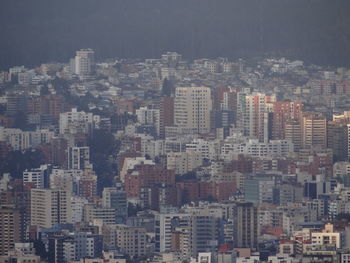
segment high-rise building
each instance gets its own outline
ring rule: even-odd
[[[68,150],[68,169],[76,169],[80,170],[89,169],[93,166],[90,162],[90,148],[87,146],[83,147],[69,147]]]
[[[95,115],[95,116],[91,113],[87,113],[83,111],[79,111],[78,112],[76,108],[73,108],[70,112],[60,113],[59,118],[59,130],[60,134],[71,133],[71,134],[80,133],[90,134],[95,127],[97,121],[98,122],[100,117]]]
[[[43,143],[47,143],[54,137],[54,132],[49,130],[43,129],[38,130],[34,131],[22,131],[21,129],[11,128],[5,128],[0,125],[0,140],[5,141],[15,150],[19,150],[21,151],[30,148],[34,148],[38,146]]]
[[[285,137],[285,131],[287,122],[293,120],[300,121],[302,116],[302,103],[300,102],[294,102],[296,101],[290,102],[281,101],[277,102],[273,102],[273,110],[272,133],[272,138],[275,139],[284,139]]]
[[[114,208],[116,213],[116,220],[118,224],[125,223],[126,223],[127,213],[127,196],[125,191],[117,189],[116,187],[107,187],[103,189],[102,198],[102,206],[110,208]]]
[[[91,74],[93,72],[94,60],[94,51],[91,49],[82,49],[78,51],[76,51],[75,61],[74,62],[75,70],[75,74],[82,76],[86,76]]]
[[[13,116],[17,114],[18,113],[26,113],[27,107],[27,99],[24,95],[10,94],[7,97],[6,111],[6,115],[11,116]]]
[[[276,101],[275,95],[270,96],[262,93],[257,93],[248,95],[244,93],[238,93],[237,102],[237,124],[240,129],[242,129],[244,135],[253,138],[259,139],[259,141],[264,142],[270,139],[271,135],[271,122],[270,117],[272,110],[272,105],[271,103]]]
[[[202,165],[202,158],[201,153],[190,150],[185,151],[187,152],[171,152],[167,154],[167,169],[171,170],[175,170],[176,175],[177,174],[184,174],[193,170],[198,167]]]
[[[156,234],[155,251],[158,252],[163,252],[170,251],[172,245],[172,241],[174,233],[178,232],[178,228],[189,229],[190,215],[182,213],[177,214],[175,213],[171,213],[167,214],[160,214],[156,215],[155,220],[155,236]],[[189,233],[187,230],[187,236]]]
[[[136,166],[126,174],[125,179],[125,189],[128,197],[140,197],[142,187],[155,185],[158,184],[168,184],[172,185],[175,184],[175,173],[173,170],[169,170],[165,169],[159,165],[142,164]]]
[[[214,103],[213,107],[217,110],[231,110],[235,112],[236,111],[237,103],[237,90],[236,88],[228,87],[221,87],[216,90],[216,91],[214,95]]]
[[[102,207],[96,206],[92,204],[87,204],[84,206],[83,217],[83,221],[86,222],[92,223],[96,220],[98,220],[102,221],[104,225],[109,225],[116,224],[116,212],[114,208]]]
[[[307,113],[303,114],[302,123],[302,145],[305,149],[306,148],[317,145],[322,147],[325,148],[327,147],[327,122],[326,117],[320,114],[312,113]]]
[[[49,228],[58,223],[71,223],[71,193],[64,190],[54,189],[31,189],[31,225],[45,228]]]
[[[193,132],[202,134],[210,132],[210,115],[212,108],[211,92],[210,88],[204,87],[178,87],[175,92],[174,111],[174,122],[175,126],[189,129],[193,130]]]
[[[257,208],[250,202],[237,202],[233,209],[234,227],[235,230],[234,235],[234,247],[241,248],[257,248],[257,230],[258,226],[257,213]]]
[[[350,160],[350,111],[344,111],[343,114],[335,115],[333,115],[333,122],[329,122],[328,129],[329,134],[327,134],[328,136],[328,140],[327,145],[329,148],[331,143],[333,151],[335,154],[336,159],[337,157],[336,153],[339,153],[339,156],[343,155],[339,152],[344,152],[343,146],[346,145],[346,160]],[[347,129],[345,137],[347,138],[344,138],[344,125],[348,126],[347,127]],[[332,138],[332,133],[336,133],[336,138]],[[334,122],[336,122],[337,123],[336,128],[334,126]],[[334,147],[337,148],[334,150],[333,146]],[[342,161],[342,157],[340,157],[341,159]]]
[[[37,188],[44,188],[48,186],[48,177],[51,170],[51,169],[50,165],[41,165],[39,168],[27,170],[27,168],[23,173],[23,183],[24,185],[31,184],[32,187]]]
[[[121,224],[116,227],[116,231],[117,235],[116,242],[117,247],[121,249],[124,253],[128,254],[131,258],[135,256],[138,257],[146,254],[147,252],[147,248],[146,243],[147,245],[146,236],[146,229],[142,227],[133,227]]]
[[[161,61],[169,67],[172,68],[177,66],[178,64],[182,59],[182,55],[175,52],[167,52],[161,55]]]
[[[347,122],[341,121],[328,121],[327,124],[327,148],[331,148],[333,152],[333,156],[335,161],[347,161],[348,159],[348,131]]]
[[[211,127],[217,129],[222,129],[224,133],[224,137],[226,137],[229,135],[229,131],[231,126],[234,122],[234,111],[230,110],[213,110],[211,113],[212,120],[212,124]]]
[[[0,191],[0,202],[1,206],[5,207],[9,207],[18,210],[19,214],[20,221],[20,225],[17,229],[20,234],[20,243],[27,239],[26,232],[30,224],[30,189],[22,185],[22,180],[17,180],[17,182],[12,184],[10,189]]]
[[[302,146],[302,129],[301,124],[299,121],[295,120],[289,120],[285,125],[285,131],[284,135],[286,140],[288,140],[292,142],[294,146],[294,151],[298,153]]]
[[[7,251],[8,252],[14,248],[15,243],[20,241],[20,228],[21,230],[20,223],[20,212],[16,209],[14,207],[8,206],[4,206],[0,207],[0,256],[7,255]]]
[[[67,262],[71,262],[75,260],[76,252],[76,241],[75,241],[73,236],[69,236],[62,233],[58,232],[49,238],[48,247],[48,256],[49,262],[56,263]]]
[[[160,101],[160,117],[159,121],[160,131],[160,138],[164,138],[165,136],[165,127],[174,125],[174,98],[172,97],[162,97]]]
[[[73,176],[67,172],[66,174],[65,171],[66,170],[58,169],[53,169],[54,172],[50,174],[50,188],[53,189],[58,189],[65,190],[71,193],[73,193]]]
[[[60,113],[70,110],[70,106],[68,104],[65,100],[63,96],[51,94],[41,98],[40,113],[43,114],[47,114],[51,116],[56,120],[58,120],[60,115]]]
[[[154,127],[156,132],[156,135],[159,136],[160,134],[160,111],[159,109],[155,109],[144,107],[139,107],[141,108],[137,109],[135,114],[136,114],[138,122],[142,125],[150,125]]]
[[[97,177],[95,173],[91,170],[90,169],[88,170],[84,170],[83,176],[78,179],[77,187],[78,191],[77,190],[78,195],[85,198],[90,201],[91,201],[96,197],[97,185]]]
[[[71,221],[73,224],[78,223],[83,221],[83,218],[84,206],[88,204],[88,200],[85,198],[79,196],[73,195],[71,198],[71,203],[72,217]]]
[[[190,222],[191,257],[195,257],[201,252],[211,251],[216,248],[219,243],[220,236],[219,234],[220,226],[220,222],[219,218],[213,216],[208,214],[200,214],[198,215],[192,215]]]
[[[244,181],[244,186],[245,200],[246,200],[255,204],[270,203],[274,203],[274,196],[275,182],[273,177],[261,175],[257,175],[259,176],[247,177]]]

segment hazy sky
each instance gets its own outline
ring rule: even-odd
[[[350,9],[350,1],[306,0],[159,0],[76,0],[72,1],[22,0],[3,0],[0,11],[0,68],[4,69],[13,65],[26,64],[37,64],[50,61],[66,61],[73,55],[75,50],[85,47],[92,47],[96,52],[97,58],[116,57],[158,57],[163,51],[178,51],[188,58],[225,56],[231,58],[264,55],[281,55],[294,57],[320,64],[332,64],[337,65],[350,64],[350,17],[347,13]]]

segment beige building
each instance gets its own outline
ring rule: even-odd
[[[91,223],[97,220],[101,220],[102,221],[104,225],[109,225],[116,224],[116,210],[113,208],[103,207],[99,207],[92,204],[86,204],[85,206],[84,204],[83,215],[83,221],[85,222],[89,222]]]
[[[287,122],[285,126],[285,139],[290,141],[293,143],[295,152],[299,152],[299,151],[302,146],[302,130],[300,122],[295,120],[290,120],[292,121]]]
[[[210,132],[210,115],[212,108],[211,92],[210,88],[204,87],[178,87],[175,92],[174,109],[174,122],[175,126],[187,129],[192,129],[201,134]]]
[[[244,181],[245,177],[242,173],[235,171],[231,172],[221,172],[214,175],[212,175],[212,181],[219,182],[236,182],[237,186],[237,188],[243,190],[244,188]]]
[[[68,174],[63,172],[61,173],[57,172],[53,172],[50,176],[50,188],[53,189],[59,189],[69,191],[67,192],[72,193],[73,189],[73,178],[71,174]],[[64,171],[66,170],[62,170],[54,169],[56,171]]]
[[[120,249],[131,257],[138,256],[146,255],[147,254],[146,243],[147,245],[146,238],[146,229],[141,227],[132,227],[124,225],[116,225],[116,241],[117,247],[121,248]]]
[[[324,148],[328,147],[327,146],[327,120],[325,116],[319,114],[311,113],[307,113],[303,115],[302,122],[302,146],[305,148],[318,145]]]
[[[343,114],[338,114],[340,115],[333,114],[333,121],[346,120],[350,120],[350,111],[344,111]]]
[[[335,245],[338,250],[341,246],[341,242],[340,237],[341,239],[341,234],[338,232],[334,232],[334,228],[333,224],[326,224],[322,232],[312,232],[311,235],[312,245]]]
[[[172,152],[167,154],[167,169],[171,170],[175,170],[176,175],[177,174],[184,174],[189,172],[192,171],[198,167],[202,165],[202,157],[201,153],[190,150],[185,151],[187,152]]]
[[[49,228],[58,223],[71,223],[71,193],[67,191],[63,190],[55,189],[31,189],[31,225],[34,225],[45,228]]]

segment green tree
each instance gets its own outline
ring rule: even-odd
[[[44,163],[44,156],[41,150],[30,149],[23,152],[19,151],[14,151],[9,153],[7,157],[0,160],[0,173],[10,173],[13,177],[18,178],[22,178],[23,171],[26,169],[30,169],[39,167],[40,165]]]
[[[348,213],[341,213],[336,216],[336,220],[347,220],[345,221],[350,222],[350,214]]]
[[[98,182],[98,189],[101,190],[105,187],[112,185],[115,174],[116,176],[117,169],[116,164],[110,160],[119,150],[119,143],[115,140],[114,136],[110,132],[103,130],[94,130],[92,136],[88,140],[88,144],[90,148],[91,156],[91,161],[93,165],[95,171],[99,179]]]

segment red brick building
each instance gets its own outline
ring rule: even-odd
[[[164,184],[175,185],[175,172],[172,170],[168,170],[163,168],[159,165],[138,165],[125,176],[125,189],[127,193],[128,197],[140,197],[140,193],[141,187],[154,185],[159,184]]]
[[[172,97],[162,97],[160,101],[160,137],[163,138],[164,138],[165,134],[165,127],[168,126],[172,126],[174,123],[174,98]]]

